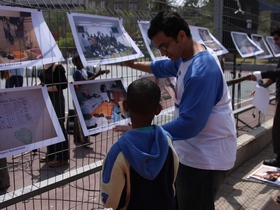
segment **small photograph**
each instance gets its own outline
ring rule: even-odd
[[[274,43],[274,40],[272,36],[266,36],[266,40],[269,45],[270,48],[272,52],[275,57],[280,57],[280,47]]]
[[[69,84],[70,89],[75,106],[77,110],[80,123],[82,127],[84,135],[87,136],[104,131],[111,129],[116,125],[127,124],[130,120],[128,113],[123,109],[122,103],[125,98],[126,100],[126,90],[122,79],[105,79],[103,80],[95,80],[75,82]]]
[[[42,11],[35,10],[22,8],[0,6],[0,39],[1,43],[0,52],[0,70],[5,70],[13,68],[22,67],[27,67],[37,65],[35,64],[41,65],[45,63],[49,63],[57,61],[62,61],[64,60],[61,53],[58,48],[43,18]]]
[[[232,39],[237,50],[242,58],[248,58],[246,57],[256,56],[264,52],[254,41],[250,39],[248,35],[246,33],[238,32],[233,32],[232,30],[231,35]]]
[[[122,24],[122,19],[118,18],[111,17],[82,14],[68,13],[68,17],[75,42],[78,51],[80,55],[84,66],[96,66],[102,64],[118,63],[127,60],[137,59],[144,56],[138,47],[127,33],[124,28]]]
[[[30,87],[21,87],[4,89],[0,90],[0,134],[2,143],[0,145],[0,158],[18,154],[29,151],[63,141],[65,140],[55,112],[49,98],[46,86],[32,86]]]
[[[213,36],[210,32],[208,28],[204,28],[195,26],[190,26],[191,33],[193,37],[194,40],[200,43],[205,45],[206,47],[210,48],[214,51],[217,56],[220,55],[222,55],[228,53],[228,50]]]
[[[273,57],[273,55],[270,50],[264,39],[262,35],[256,34],[251,34],[251,37],[254,42],[265,52],[262,53],[257,55],[256,58],[259,59],[264,59]]]
[[[280,185],[280,168],[275,167],[271,166],[261,165],[260,167],[248,176],[248,178],[256,179],[259,180],[270,183],[277,185]]]
[[[161,93],[161,98],[160,102],[162,106],[162,110],[160,114],[165,114],[174,111],[174,101],[176,97],[176,78],[174,77],[161,78],[157,78],[152,74],[148,74],[146,75],[142,75],[141,78],[145,78],[149,79],[153,81],[160,87]]]
[[[155,47],[153,43],[148,37],[147,32],[150,26],[150,22],[148,21],[140,21],[139,19],[138,24],[139,27],[143,38],[147,49],[151,58],[153,61],[157,60],[168,59],[168,57],[164,56],[162,56],[160,50]]]

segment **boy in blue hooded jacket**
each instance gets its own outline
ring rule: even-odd
[[[147,210],[152,209],[171,210],[176,209],[176,204],[174,183],[176,178],[179,164],[177,155],[173,147],[170,134],[160,126],[152,125],[153,117],[159,114],[162,108],[160,104],[160,89],[153,81],[144,78],[134,81],[128,86],[127,95],[127,99],[123,103],[124,109],[129,112],[133,129],[128,131],[121,136],[117,142],[113,144],[103,163],[101,186],[101,191],[102,201],[105,208],[112,208],[116,210],[143,209]]]

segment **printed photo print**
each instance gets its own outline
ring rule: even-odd
[[[0,145],[0,158],[18,154],[29,151],[63,141],[65,140],[55,112],[49,98],[46,86],[32,86],[28,87],[9,88],[0,90],[0,134],[2,142]]]
[[[27,67],[64,60],[61,53],[56,44],[43,18],[42,11],[35,10],[31,9],[12,7],[0,6],[0,40],[1,44],[0,51],[0,70],[4,70],[21,67]]]
[[[273,55],[270,50],[264,39],[262,35],[256,34],[251,34],[251,37],[254,42],[265,52],[262,53],[257,55],[256,58],[259,59],[264,59],[273,57]]]
[[[252,56],[256,56],[264,52],[254,41],[250,39],[248,35],[245,33],[240,32],[236,32],[232,31],[231,34],[232,39],[237,50],[242,58],[250,57]]]
[[[85,66],[91,66],[103,64],[116,63],[128,60],[136,59],[144,56],[138,47],[127,33],[124,28],[122,24],[122,19],[119,18],[81,14],[69,13],[68,17],[75,42],[78,52],[81,56],[81,60]]]
[[[208,28],[199,27],[195,26],[190,26],[191,33],[193,37],[194,40],[200,43],[213,50],[216,55],[222,55],[228,53],[228,50],[213,36],[210,32]]]
[[[73,101],[76,108],[82,129],[85,136],[94,134],[111,129],[116,125],[123,124],[127,124],[130,119],[128,114],[123,108],[122,103],[125,98],[126,100],[126,90],[122,79],[104,79],[100,80],[95,80],[79,82],[70,83],[70,89]]]
[[[274,40],[272,36],[266,36],[267,43],[268,43],[272,52],[275,57],[280,57],[280,47],[274,43]]]

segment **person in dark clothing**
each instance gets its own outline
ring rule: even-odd
[[[72,62],[76,67],[76,69],[73,75],[73,80],[76,81],[94,80],[94,79],[103,74],[107,74],[111,71],[107,70],[100,70],[96,73],[93,73],[85,69],[82,63],[79,55],[74,55],[72,58]],[[74,123],[74,129],[73,133],[74,137],[74,143],[77,145],[81,144],[85,146],[86,147],[91,144],[92,144],[89,139],[89,136],[84,136],[79,120],[77,116],[77,112],[75,106],[74,107],[75,116]]]
[[[47,86],[48,93],[59,121],[65,140],[61,142],[48,146],[47,147],[47,155],[40,158],[40,162],[47,162],[49,167],[57,167],[65,165],[68,165],[69,155],[69,145],[68,138],[65,127],[64,123],[65,119],[65,100],[63,92],[68,86],[68,82],[65,73],[65,69],[61,64],[57,63],[48,64],[44,65],[42,70],[39,75],[39,80],[40,78],[41,83],[35,85],[41,85],[43,84]]]
[[[271,166],[280,167],[280,114],[280,106],[279,102],[280,96],[280,58],[278,61],[277,68],[278,70],[265,71],[259,72],[261,71],[255,71],[252,75],[252,80],[259,80],[265,78],[269,78],[261,85],[266,88],[268,87],[275,82],[276,84],[276,109],[273,122],[272,135],[273,150],[276,155],[276,157],[269,159],[263,161],[263,164]],[[274,43],[280,47],[280,26],[276,26],[271,32],[271,36],[273,36],[274,42]]]
[[[176,210],[175,185],[174,185],[179,165],[179,161],[172,144],[171,135],[160,126],[151,124],[155,115],[159,114],[162,108],[160,104],[160,89],[157,84],[146,78],[133,81],[128,87],[127,94],[127,100],[124,100],[123,105],[124,109],[129,112],[132,124],[132,130],[125,132],[119,139],[110,149],[103,163],[101,186],[101,194],[104,207],[123,210],[133,210],[140,209],[151,210],[155,209],[168,210]]]

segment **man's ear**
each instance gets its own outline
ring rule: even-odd
[[[162,108],[161,104],[159,104],[156,110],[155,115],[161,114],[160,113],[162,109]]]
[[[129,111],[128,108],[127,104],[127,100],[124,100],[122,103],[124,109],[127,113]]]

